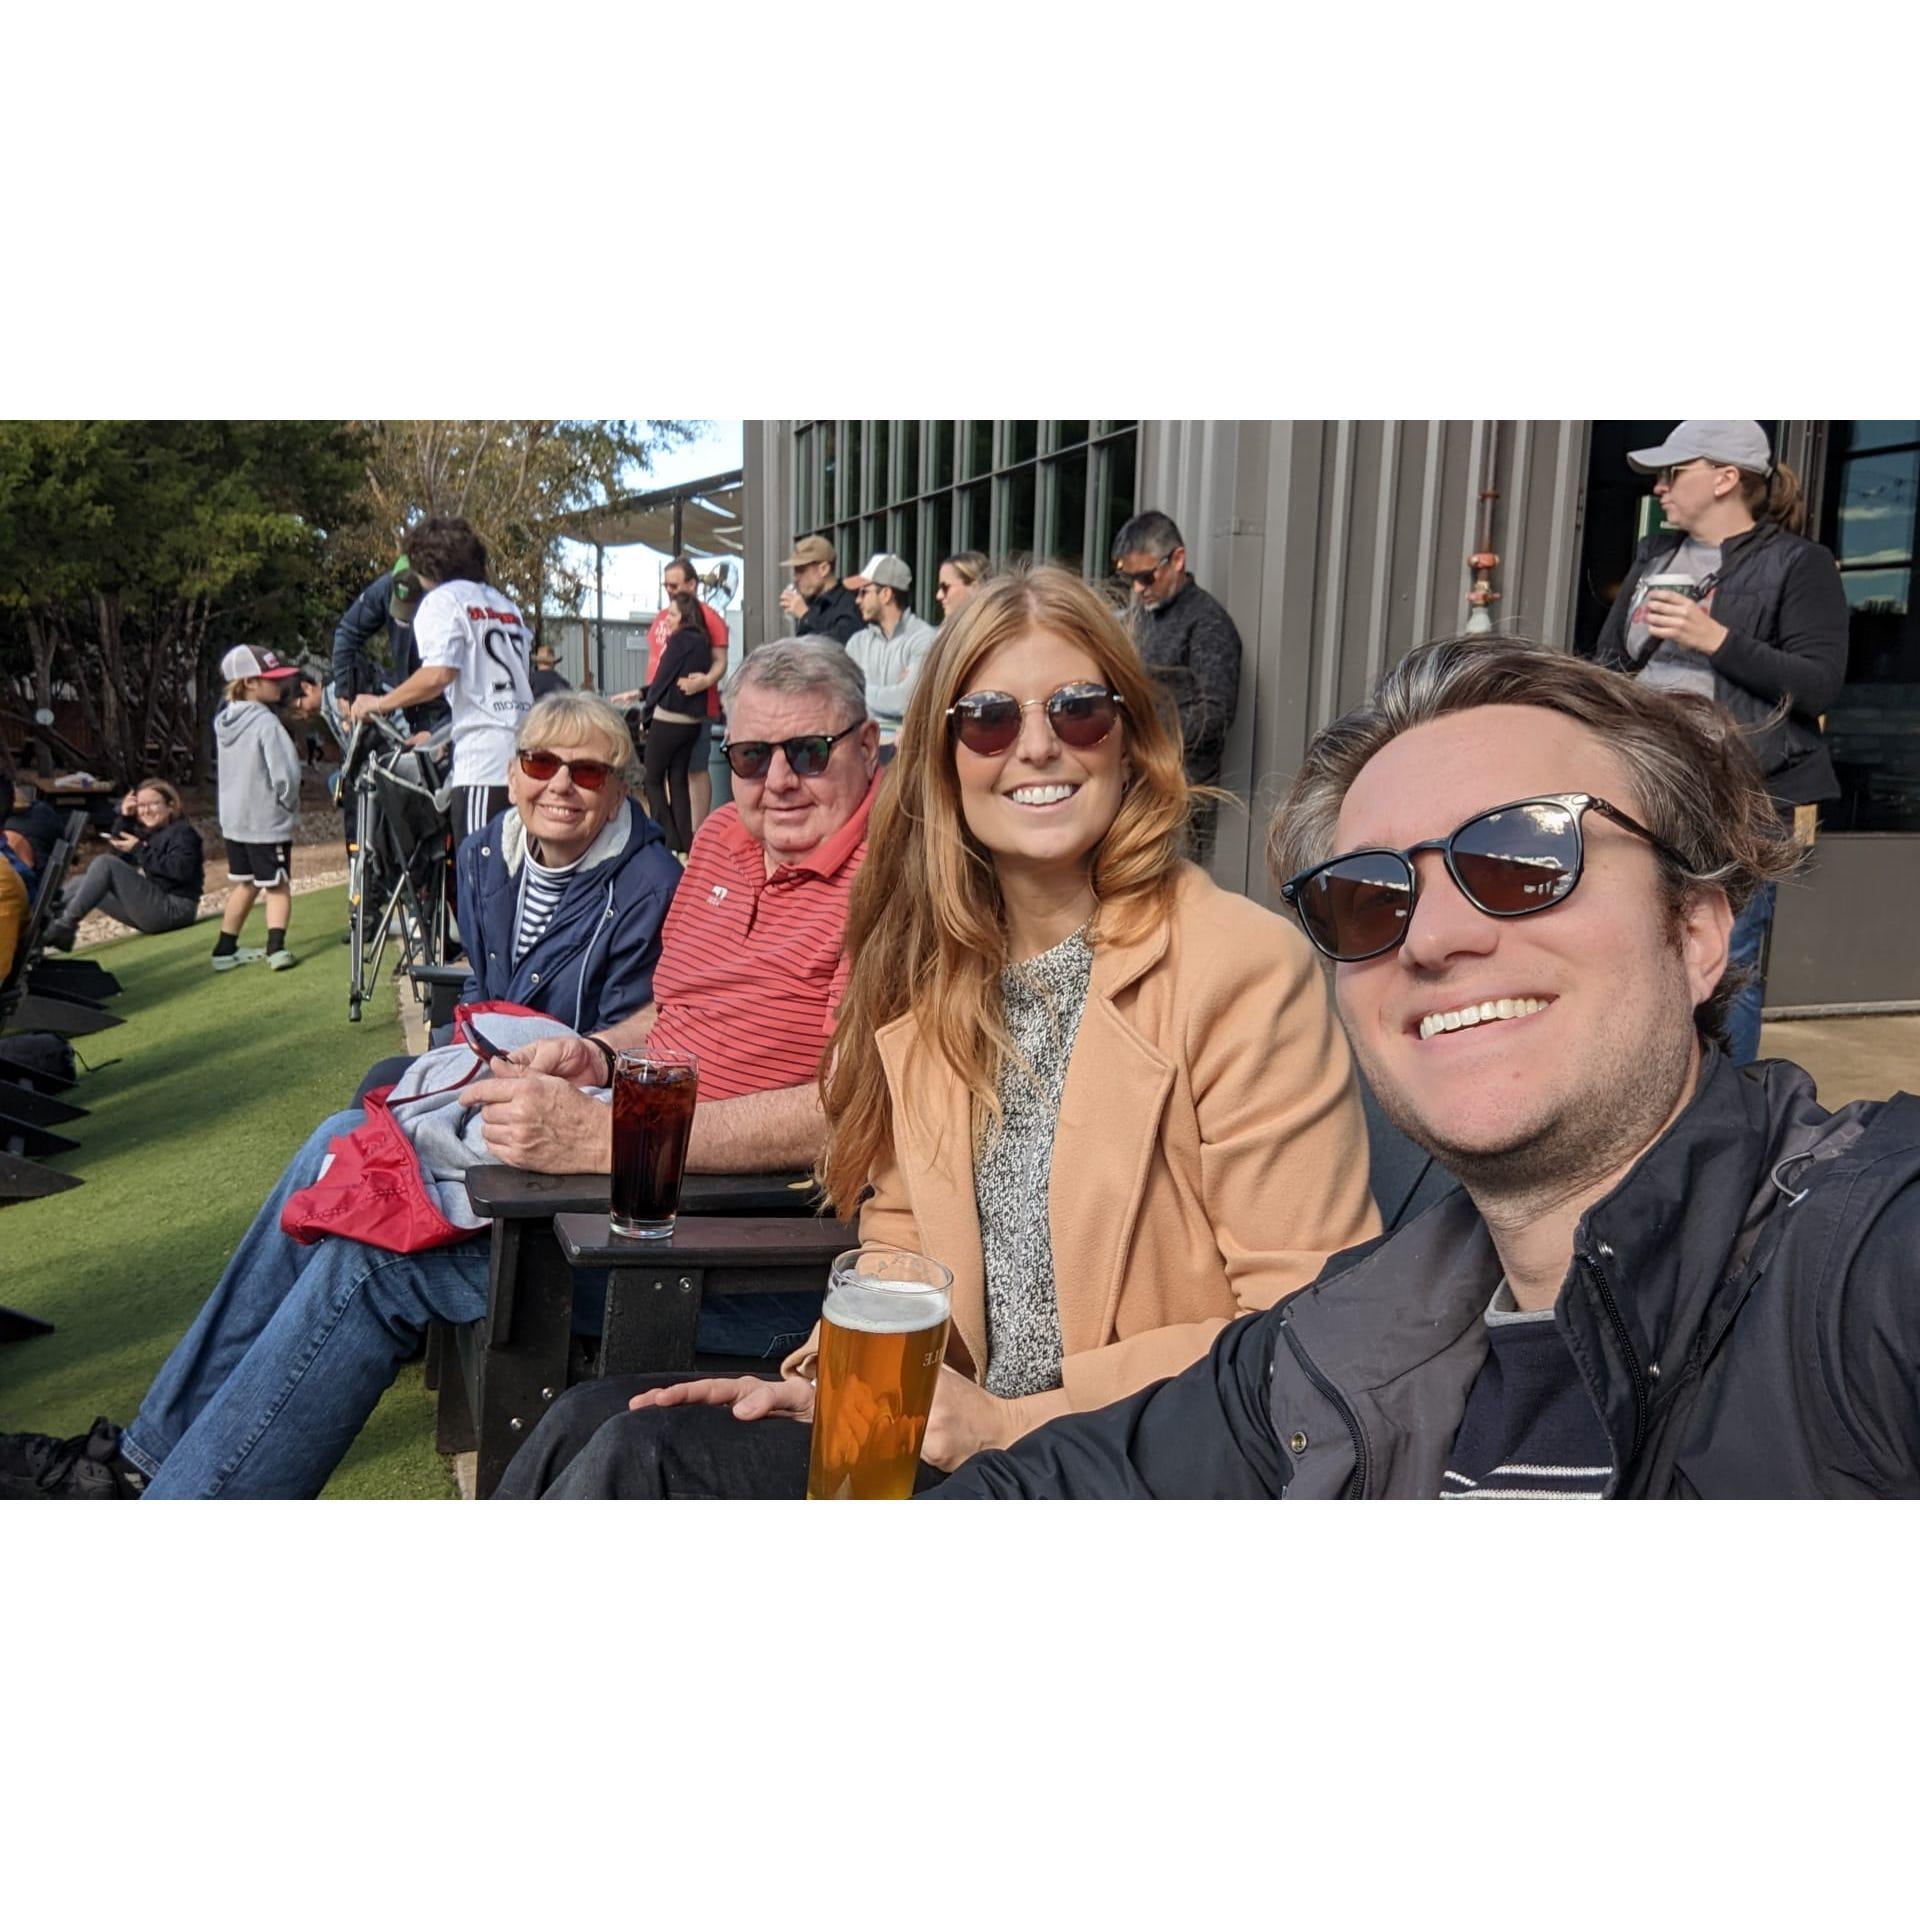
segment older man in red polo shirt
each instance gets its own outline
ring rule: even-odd
[[[824,1140],[816,1073],[848,971],[842,943],[849,889],[862,860],[878,773],[878,729],[867,717],[863,675],[842,647],[816,638],[770,642],[749,656],[728,688],[728,753],[736,797],[701,827],[665,921],[652,1006],[592,1036],[539,1043],[518,1066],[504,1061],[461,1097],[486,1108],[483,1127],[487,1149],[508,1165],[550,1172],[606,1169],[611,1161],[611,1110],[575,1090],[607,1085],[613,1052],[642,1039],[693,1052],[700,1061],[700,1088],[687,1165],[698,1172],[754,1171],[811,1164]]]

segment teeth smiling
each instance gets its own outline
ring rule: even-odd
[[[1535,998],[1502,998],[1467,1005],[1459,1009],[1424,1016],[1419,1026],[1419,1037],[1424,1040],[1442,1031],[1450,1032],[1483,1024],[1522,1018],[1543,1010],[1550,1002]]]
[[[1047,786],[1032,786],[1016,789],[1007,796],[1014,804],[1033,806],[1052,804],[1071,797],[1075,789],[1070,783]]]

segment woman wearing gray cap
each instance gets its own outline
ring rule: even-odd
[[[1653,493],[1668,524],[1643,541],[1598,638],[1597,659],[1656,684],[1713,698],[1739,718],[1747,730],[1782,822],[1791,826],[1794,808],[1838,797],[1841,791],[1818,723],[1845,681],[1850,612],[1835,562],[1827,550],[1802,536],[1806,515],[1801,485],[1791,468],[1774,461],[1764,430],[1754,421],[1685,421],[1660,446],[1629,454],[1630,466],[1654,476]],[[1752,972],[1729,1016],[1730,1057],[1740,1065],[1757,1057],[1764,990],[1764,954],[1775,894],[1769,883],[1735,923],[1730,964]]]

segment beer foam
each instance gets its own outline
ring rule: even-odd
[[[930,1330],[946,1322],[949,1312],[947,1295],[903,1282],[862,1275],[859,1285],[833,1287],[827,1294],[823,1310],[824,1318],[847,1331],[871,1334],[907,1334]]]

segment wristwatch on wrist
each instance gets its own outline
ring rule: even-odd
[[[595,1035],[585,1035],[588,1042],[600,1051],[606,1061],[606,1077],[603,1084],[611,1088],[615,1072],[615,1054],[609,1044]]]

